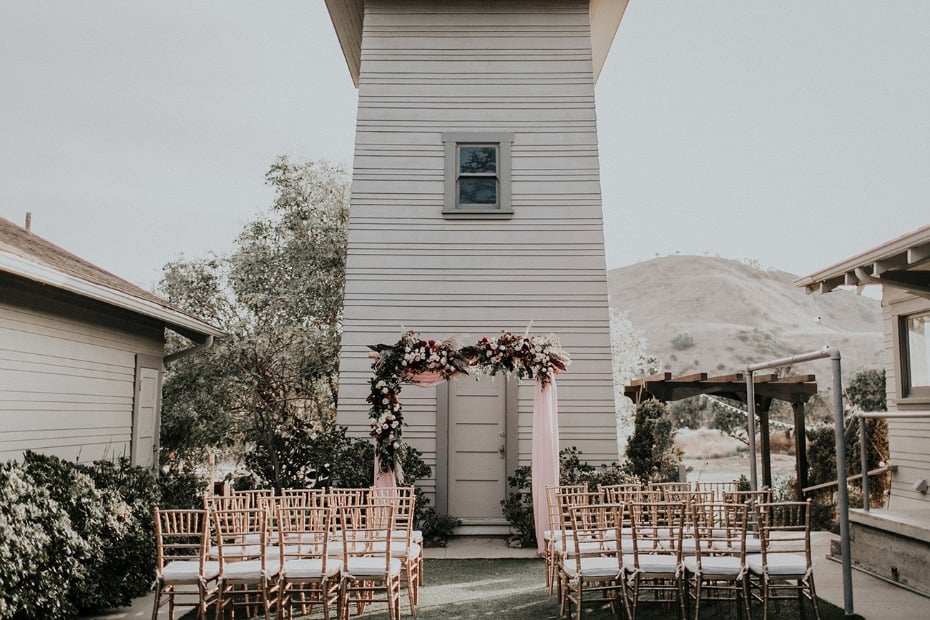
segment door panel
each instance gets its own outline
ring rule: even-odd
[[[501,520],[501,502],[506,490],[506,380],[500,377],[495,380],[485,378],[480,382],[466,379],[449,383],[448,461],[448,513],[464,520]]]
[[[155,466],[155,452],[157,448],[159,416],[161,379],[161,369],[154,367],[154,361],[140,356],[137,361],[135,398],[133,416],[133,430],[131,452],[131,459],[133,464],[146,467]]]

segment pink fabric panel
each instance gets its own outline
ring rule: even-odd
[[[394,471],[387,472],[381,471],[380,464],[380,457],[376,454],[374,458],[374,486],[379,488],[388,487],[393,487],[397,486]]]
[[[543,554],[545,550],[544,531],[549,528],[545,488],[549,486],[557,486],[559,478],[559,456],[558,402],[556,385],[554,379],[544,389],[537,380],[534,398],[532,444],[532,488],[535,526],[539,553]]]
[[[443,383],[446,379],[440,372],[436,371],[424,372],[408,379],[407,382],[420,387],[431,387]]]

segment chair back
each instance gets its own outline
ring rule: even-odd
[[[281,563],[282,568],[288,560],[313,559],[322,561],[322,575],[326,575],[326,567],[330,541],[334,535],[331,516],[331,509],[327,507],[311,506],[279,506],[277,519],[279,530],[279,543]]]
[[[703,556],[731,556],[739,559],[740,565],[744,564],[745,557],[748,509],[747,504],[713,503],[691,504],[693,534],[694,538],[694,552],[697,557],[697,567],[701,567]]]
[[[696,491],[703,492],[709,492],[713,494],[713,501],[718,502],[727,502],[726,494],[738,491],[739,487],[739,480],[731,480],[729,481],[698,481],[695,483]]]
[[[384,562],[385,574],[389,574],[393,550],[392,545],[393,537],[394,507],[389,504],[369,504],[359,513],[354,506],[338,506],[334,508],[337,521],[335,526],[341,537],[341,544],[345,565],[350,567],[352,558],[382,558]]]
[[[609,485],[600,485],[599,488],[602,498],[603,503],[627,503],[635,501],[643,501],[642,496],[643,486],[638,482],[634,483]]]
[[[629,507],[634,569],[641,570],[640,556],[654,554],[674,555],[676,559],[675,566],[680,562],[682,551],[682,542],[688,505],[680,502],[634,502]]]
[[[246,502],[246,508],[256,508],[260,507],[260,501],[264,498],[275,497],[275,489],[255,489],[235,491],[235,488],[232,492],[232,496],[236,497],[245,498]]]
[[[211,513],[216,510],[240,510],[249,508],[250,497],[241,495],[208,495],[204,497],[204,505],[206,510]]]
[[[247,508],[248,509],[213,510],[213,519],[219,560],[221,567],[230,562],[256,560],[260,560],[263,572],[266,566],[266,553],[269,542],[269,520],[267,510],[259,508]]]
[[[163,510],[156,507],[154,513],[156,549],[157,554],[156,567],[157,575],[161,575],[166,564],[175,561],[198,562],[200,566],[200,574],[202,574],[210,535],[209,517],[206,510],[185,510],[175,509]]]
[[[652,502],[677,502],[686,501],[693,490],[689,482],[666,482],[662,483],[650,483],[648,487],[652,494]]]
[[[810,500],[803,502],[758,503],[754,508],[759,525],[763,563],[765,565],[777,554],[804,555],[807,569],[811,569],[810,528]]]
[[[575,562],[576,574],[581,574],[585,558],[600,558],[599,562],[609,563],[605,559],[614,559],[618,576],[622,571],[621,526],[623,522],[624,505],[589,502],[581,502],[568,507],[572,532],[573,557],[565,558],[565,562]]]

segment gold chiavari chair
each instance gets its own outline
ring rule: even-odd
[[[715,495],[712,501],[719,502],[726,502],[726,494],[739,491],[739,480],[731,480],[729,481],[697,481],[695,484],[697,491],[704,492],[711,492]]]
[[[251,608],[258,602],[262,605],[266,619],[270,619],[271,609],[277,602],[278,588],[278,574],[280,567],[278,547],[269,545],[268,514],[266,510],[258,508],[218,510],[212,512],[216,537],[220,570],[217,603],[217,615],[223,618],[227,607],[231,608],[234,616],[236,607]]]
[[[237,490],[233,489],[232,496],[246,498],[247,503],[246,508],[256,508],[260,507],[260,500],[266,498],[275,497],[275,489],[263,489]]]
[[[369,491],[368,499],[370,505],[390,505],[394,507],[392,530],[393,548],[392,555],[401,560],[402,570],[407,591],[411,614],[415,614],[418,602],[423,564],[422,534],[418,543],[414,539],[413,525],[415,514],[415,489],[412,485],[405,487],[372,487]]]
[[[215,603],[219,568],[218,562],[207,560],[207,552],[210,535],[210,526],[208,514],[205,510],[161,510],[156,507],[154,511],[156,547],[156,577],[155,600],[152,618],[156,620],[160,608],[166,604],[169,606],[169,617],[173,620],[175,607],[198,607],[198,619],[205,619],[208,608]],[[177,597],[182,597],[186,600],[179,601]]]
[[[625,613],[629,614],[623,582],[623,555],[618,546],[624,509],[624,505],[586,502],[581,502],[568,507],[573,535],[572,540],[573,552],[564,558],[562,565],[560,595],[560,614],[570,613],[574,604],[576,620],[581,620],[585,608],[584,597],[586,593],[597,594],[609,602],[615,613],[617,602],[623,605]]]
[[[715,601],[732,601],[741,606],[749,619],[749,603],[746,576],[745,549],[748,507],[744,504],[691,504],[694,533],[694,553],[683,558],[682,562],[684,587],[689,599],[694,601],[695,620],[699,620],[702,602]]]
[[[578,485],[546,486],[546,497],[548,516],[548,529],[544,531],[544,552],[547,588],[550,594],[553,592],[556,576],[556,559],[563,543],[562,538],[567,532],[563,529],[560,514],[560,506],[557,494],[560,490],[566,493],[580,493],[587,492],[587,483]]]
[[[631,620],[635,620],[639,603],[644,600],[668,605],[672,600],[677,603],[679,617],[685,617],[685,600],[682,590],[680,567],[682,559],[682,544],[688,506],[680,502],[638,502],[630,505],[633,550],[624,556],[625,586],[630,588],[625,597],[629,603]]]
[[[694,490],[689,482],[665,482],[661,483],[650,483],[648,488],[652,493],[652,502],[678,502],[689,501],[690,497]]]
[[[329,544],[334,535],[331,508],[318,506],[294,506],[278,505],[278,515],[280,556],[280,607],[283,617],[292,619],[294,607],[300,605],[302,616],[311,613],[314,604],[321,604],[324,620],[328,620],[330,616],[330,606],[338,602],[342,575],[343,559],[329,557]]]
[[[811,557],[810,530],[810,500],[803,502],[756,503],[755,510],[760,528],[761,547],[760,553],[747,556],[750,586],[754,598],[763,604],[763,619],[767,620],[771,601],[794,598],[781,592],[795,592],[803,616],[803,602],[805,598],[813,605],[816,618],[820,620]]]
[[[369,504],[359,513],[351,506],[339,506],[335,508],[338,518],[338,525],[344,556],[344,576],[340,590],[340,606],[344,620],[348,620],[350,600],[354,598],[359,613],[363,612],[366,605],[372,602],[387,602],[390,620],[398,620],[400,615],[401,560],[392,555],[394,506],[387,504]]]
[[[556,582],[560,588],[563,584],[562,573],[563,561],[575,552],[574,537],[574,532],[572,528],[571,511],[573,507],[600,503],[600,492],[587,491],[587,486],[570,485],[557,487],[555,491],[555,497],[558,521],[557,529],[553,536],[553,568]],[[564,601],[561,589],[559,593],[560,599]]]
[[[302,489],[282,489],[281,496],[281,502],[288,506],[295,507],[303,506],[308,507],[321,507],[326,505],[326,491],[323,489],[312,488],[308,489],[300,488]]]

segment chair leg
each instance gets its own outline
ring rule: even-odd
[[[809,590],[811,600],[814,610],[816,620],[822,620],[819,612],[819,608],[813,574],[809,574],[807,577],[807,583]]]

